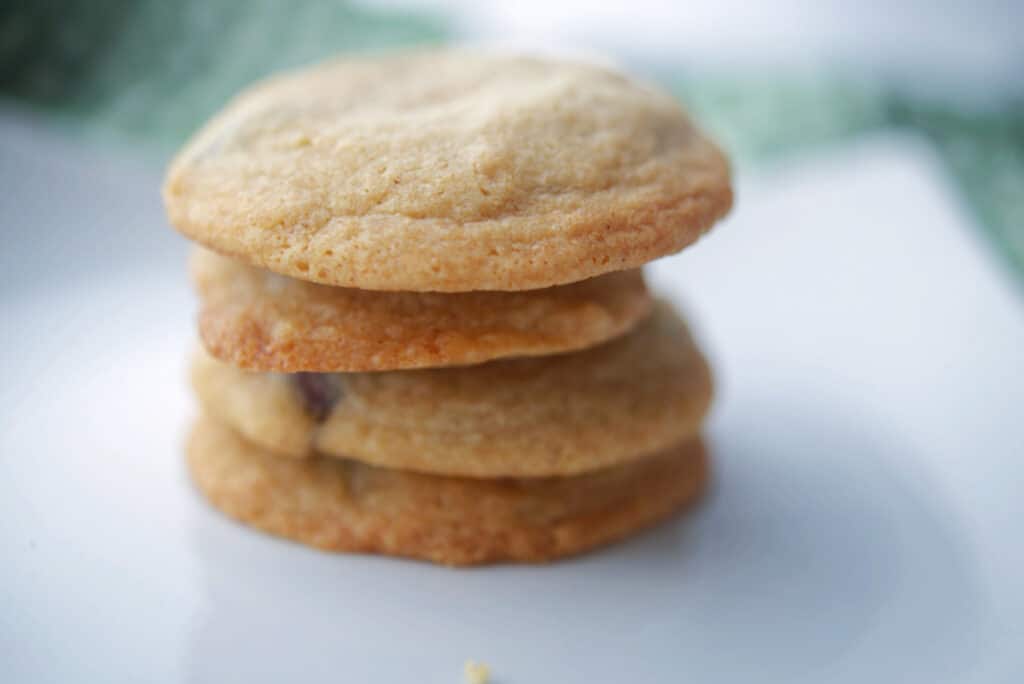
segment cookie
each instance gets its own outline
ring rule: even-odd
[[[697,497],[707,481],[707,460],[699,439],[676,445],[633,463],[571,478],[477,480],[418,474],[375,467],[348,460],[316,458],[302,461],[281,459],[247,443],[227,428],[209,419],[201,419],[193,430],[187,447],[188,464],[195,483],[211,504],[229,516],[261,530],[325,550],[376,553],[416,558],[448,565],[468,565],[503,561],[540,562],[568,556],[620,539],[662,519]]]
[[[717,147],[699,132],[673,97],[611,71],[590,65],[453,50],[438,50],[389,56],[347,58],[272,78],[245,91],[194,136],[169,167],[163,192],[170,222],[190,239],[285,275],[335,286],[379,290],[444,291],[540,289],[631,268],[688,246],[730,209],[732,198],[728,163]]]
[[[650,312],[653,304],[639,270],[622,271],[567,285],[526,292],[417,293],[413,292],[384,292],[325,286],[291,278],[204,250],[197,250],[192,259],[193,278],[201,297],[199,328],[203,344],[213,356],[245,369],[284,372],[313,371],[323,372],[384,370],[474,364],[502,357],[541,355],[589,347],[626,332]]]
[[[496,361],[476,366],[353,374],[277,374],[244,372],[199,353],[193,366],[193,382],[205,411],[259,446],[279,454],[300,457],[319,453],[354,459],[379,466],[439,474],[478,477],[532,477],[575,474],[633,460],[696,435],[711,400],[710,371],[680,318],[664,303],[630,333],[607,343],[577,353]]]

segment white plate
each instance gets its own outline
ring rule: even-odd
[[[0,181],[4,188],[3,384],[0,388],[0,678],[5,682],[163,681],[460,682],[463,660],[484,660],[499,683],[534,682],[1005,682],[1023,675],[1024,571],[1019,529],[1024,449],[1024,319],[1014,292],[921,145],[887,137],[742,180],[735,216],[688,253],[656,264],[652,280],[687,307],[719,373],[720,392],[709,430],[718,469],[715,490],[698,512],[609,550],[547,567],[503,567],[458,571],[391,559],[323,554],[250,531],[208,510],[190,488],[181,463],[181,439],[193,409],[185,385],[183,359],[193,340],[192,304],[183,272],[184,245],[165,228],[158,198],[159,169],[108,159],[46,136],[9,116],[0,121]]]

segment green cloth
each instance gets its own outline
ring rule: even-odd
[[[1024,96],[982,109],[938,103],[863,80],[827,74],[810,77],[743,78],[719,74],[690,78],[667,76],[664,80],[716,137],[720,139],[740,163],[756,163],[824,145],[835,144],[875,130],[910,130],[930,140],[945,163],[968,206],[973,210],[996,249],[1024,286]]]
[[[202,0],[66,0],[60,3],[31,3],[4,5],[0,10],[0,93],[40,107],[86,132],[126,143],[143,143],[162,154],[170,151],[244,86],[269,73],[315,61],[341,51],[367,51],[405,45],[441,42],[447,34],[442,20],[424,15],[383,13],[320,0],[223,0],[215,3]]]

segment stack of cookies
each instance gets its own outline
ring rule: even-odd
[[[727,162],[670,97],[605,69],[579,64],[446,50],[339,61],[272,79],[243,92],[195,136],[170,166],[163,194],[172,225],[199,244],[190,264],[200,299],[200,349],[191,374],[203,411],[186,448],[196,486],[217,509],[255,527],[320,548],[409,556],[447,564],[548,560],[584,551],[649,526],[696,498],[707,479],[706,454],[698,433],[712,397],[709,369],[678,314],[648,293],[639,266],[691,244],[729,209],[732,197]]]

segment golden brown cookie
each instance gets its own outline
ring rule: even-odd
[[[285,372],[312,371],[324,372],[384,370],[474,364],[502,357],[542,355],[588,347],[622,334],[650,313],[653,304],[639,270],[622,271],[567,285],[526,292],[417,293],[413,292],[382,292],[320,285],[282,276],[206,250],[197,250],[192,259],[193,276],[201,299],[199,326],[201,340],[212,355],[239,367],[254,370]]]
[[[301,461],[281,459],[247,443],[230,430],[207,418],[199,420],[188,443],[188,463],[196,485],[213,505],[230,516],[262,530],[326,550],[376,553],[417,558],[449,565],[469,565],[502,561],[541,562],[576,554],[626,536],[652,524],[695,499],[707,481],[707,461],[702,444],[697,438],[629,464],[570,478],[480,480],[426,475],[379,468],[348,460],[318,458]]]
[[[602,68],[581,64],[453,50],[440,50],[379,57],[347,58],[272,78],[242,93],[192,139],[170,166],[163,191],[170,222],[189,238],[288,276],[336,286],[380,290],[446,291],[539,289],[634,267],[688,246],[730,209],[732,198],[728,163],[718,148],[698,131],[673,97]]]
[[[300,458],[316,452],[354,459],[384,467],[472,477],[531,477],[575,474],[633,460],[697,435],[711,399],[711,381],[708,367],[680,318],[666,305],[658,305],[654,314],[627,335],[584,351],[553,356],[495,361],[476,366],[370,373],[292,375],[244,372],[200,353],[193,364],[193,382],[205,411],[264,449]]]

